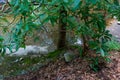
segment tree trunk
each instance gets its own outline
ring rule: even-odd
[[[59,22],[59,35],[57,48],[60,49],[67,47],[66,46],[66,31],[67,21],[66,23],[67,15],[67,11],[63,8],[65,7],[61,7],[60,11]]]
[[[83,57],[86,56],[87,51],[90,50],[88,48],[87,39],[87,35],[86,37],[83,33],[82,35],[83,41],[83,54],[82,55]]]

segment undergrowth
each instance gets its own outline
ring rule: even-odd
[[[22,56],[10,56],[4,55],[6,56],[0,56],[0,75],[3,75],[5,77],[10,76],[14,76],[28,73],[30,71],[35,71],[39,69],[39,68],[45,66],[43,65],[47,65],[50,61],[54,61],[57,60],[57,59],[61,52],[62,54],[63,50],[56,50],[52,52],[51,52],[46,55],[40,55],[42,56],[38,55],[34,55],[30,56],[32,55]]]
[[[120,42],[116,41],[118,40],[113,39],[110,41],[106,43],[108,44],[106,44],[111,52],[112,51],[114,50],[115,51],[120,51]]]

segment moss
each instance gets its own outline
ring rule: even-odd
[[[0,60],[2,60],[0,66],[0,74],[6,77],[8,76],[12,76],[24,74],[28,72],[28,71],[32,71],[37,70],[41,67],[48,63],[48,62],[52,60],[53,61],[59,57],[61,53],[65,50],[56,50],[54,51],[47,54],[49,55],[45,55],[39,56],[40,55],[25,56],[8,56],[0,57],[0,58],[4,58]]]
[[[32,70],[36,70],[44,64],[46,63],[44,59],[44,57],[36,56],[24,56],[20,57],[12,56],[5,56],[3,61],[2,62],[0,66],[0,74],[1,74],[5,76],[11,76],[23,74],[27,73],[27,72]]]

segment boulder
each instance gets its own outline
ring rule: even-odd
[[[19,48],[16,52],[15,49],[12,49],[13,52],[11,53],[9,49],[6,49],[6,54],[9,54],[11,56],[15,56],[13,55],[17,56],[30,55],[43,55],[48,53],[48,46],[41,46],[30,45],[28,46],[24,47],[26,48]]]

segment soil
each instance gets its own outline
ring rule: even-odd
[[[7,80],[120,80],[120,52],[112,51],[114,52],[110,52],[111,56],[110,55],[111,61],[112,62],[104,64],[100,64],[101,71],[100,69],[98,72],[94,72],[89,66],[90,63],[85,59],[77,58],[71,62],[70,63],[66,63],[63,59],[60,59],[54,62],[52,62],[45,66],[34,72],[29,72],[28,74],[16,76],[14,77],[8,77],[4,79]]]

